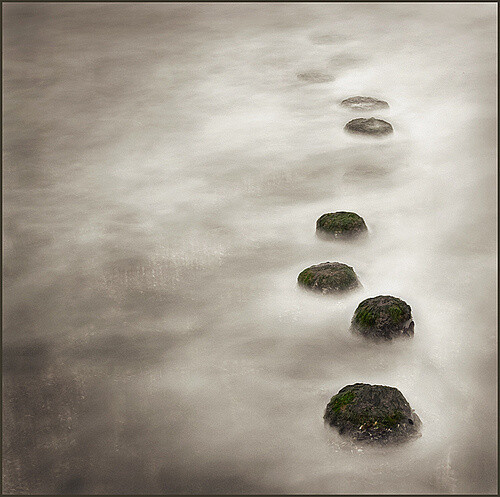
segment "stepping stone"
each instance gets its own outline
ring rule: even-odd
[[[351,97],[344,100],[341,103],[342,106],[351,108],[357,110],[377,110],[381,109],[390,108],[387,102],[370,97],[356,96],[355,97]]]
[[[390,175],[391,171],[386,168],[374,166],[364,166],[360,165],[362,166],[357,166],[345,172],[343,176],[347,181],[352,182],[362,181],[364,182],[368,179],[372,180],[376,180],[381,179]]]
[[[306,72],[297,74],[297,78],[302,81],[310,83],[324,83],[333,81],[334,77],[328,74],[323,73],[315,71]]]
[[[339,211],[334,213],[328,213],[324,214],[317,220],[316,225],[317,234],[324,238],[351,238],[356,237],[367,231],[367,227],[362,217],[357,214],[352,212]]]
[[[361,285],[352,267],[342,263],[336,262],[326,262],[304,269],[298,276],[298,283],[305,288],[315,291],[321,292],[325,294],[330,293],[340,293],[352,290],[361,286]]]
[[[405,302],[397,297],[380,295],[376,297],[365,299],[358,305],[351,322],[351,331],[359,334],[365,337],[378,340],[390,340],[402,337],[411,338],[414,334],[414,322],[412,318],[410,306]]]
[[[393,132],[393,127],[388,122],[378,119],[372,118],[367,119],[363,118],[359,118],[352,120],[345,125],[344,129],[350,133],[366,135],[377,136],[383,136],[389,134]]]
[[[399,390],[393,387],[360,383],[356,383],[344,387],[335,395],[331,399],[326,408],[324,419],[326,423],[337,428],[340,434],[353,440],[371,443],[376,442],[383,444],[404,442],[421,436],[420,430],[422,422]]]
[[[343,40],[339,37],[334,35],[326,34],[318,34],[314,35],[311,35],[310,38],[311,42],[317,45],[324,45],[333,44],[337,42]]]

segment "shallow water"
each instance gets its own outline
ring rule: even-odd
[[[495,493],[497,483],[497,331],[496,8],[495,4],[95,4],[4,4],[4,168],[3,264],[4,493]],[[354,446],[322,423],[326,403],[341,387],[358,381],[396,386],[423,420],[423,437],[407,445],[383,448]],[[371,345],[349,334],[349,322],[360,299],[381,294],[394,294],[411,305],[415,322],[415,339],[400,343]],[[306,293],[296,287],[296,276],[304,267],[324,261],[341,261],[354,267],[364,288],[341,298]],[[358,138],[342,131],[345,123],[363,114],[339,106],[340,100],[359,94],[387,100],[391,107],[372,114],[393,124],[395,134],[383,139]],[[351,209],[364,217],[370,236],[357,242],[324,241],[314,236],[315,221],[322,213]]]

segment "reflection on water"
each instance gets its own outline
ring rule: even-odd
[[[489,493],[496,488],[496,19],[493,4],[435,4],[9,4],[4,6],[4,334],[4,493]],[[356,447],[322,425],[327,400],[344,385],[358,381],[398,387],[424,422],[422,439],[396,448]],[[410,342],[373,346],[348,333],[351,316],[361,299],[381,294],[394,294],[412,305],[416,337]],[[341,261],[355,268],[364,288],[341,298],[308,294],[295,286],[298,272],[323,261]],[[390,107],[372,114],[393,124],[394,134],[382,141],[346,135],[342,126],[359,115],[338,103],[357,94],[388,100]],[[315,221],[321,214],[338,210],[355,211],[365,219],[371,236],[351,243],[322,241],[315,236]],[[299,74],[329,75],[328,81],[305,81]]]

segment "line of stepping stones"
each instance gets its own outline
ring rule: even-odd
[[[324,421],[339,429],[339,433],[359,442],[399,443],[420,436],[421,420],[398,389],[388,386],[358,383],[343,387],[327,404]],[[414,337],[414,325],[410,306],[399,298],[386,295],[379,295],[362,301],[355,310],[350,327],[352,332],[370,340],[379,341]],[[353,268],[340,262],[326,262],[305,268],[298,276],[298,283],[301,287],[324,294],[338,294],[356,289],[362,286]],[[339,211],[334,213],[323,214],[316,222],[316,232],[319,237],[330,240],[359,238],[367,235],[367,227],[362,217],[352,212]],[[391,123],[371,117],[353,119],[344,126],[346,132],[367,136],[380,137],[393,133]],[[356,96],[342,100],[341,106],[362,111],[389,109],[388,103],[371,97]],[[321,79],[315,74],[313,78],[306,74],[316,82]],[[299,79],[306,79],[305,75],[301,74]]]

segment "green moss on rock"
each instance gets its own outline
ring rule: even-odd
[[[362,217],[357,214],[352,212],[339,211],[334,213],[327,213],[320,216],[316,223],[316,229],[318,234],[324,236],[337,238],[341,237],[344,238],[355,237],[367,231],[366,225]]]
[[[347,405],[351,403],[356,397],[355,393],[351,391],[348,391],[343,394],[339,394],[335,396],[330,400],[332,400],[332,404],[331,408],[337,412],[343,411]]]
[[[355,332],[359,333],[364,336],[371,338],[388,340],[399,337],[412,337],[414,333],[414,324],[411,313],[411,309],[409,305],[401,299],[390,296],[379,296],[366,299],[359,304],[355,312],[351,322],[351,329]]]
[[[299,284],[303,287],[324,293],[338,293],[351,290],[360,286],[360,283],[352,267],[338,262],[325,262],[305,269],[299,274],[297,279]]]
[[[394,323],[398,323],[401,322],[401,321],[404,311],[401,307],[402,306],[390,306],[388,310],[392,320]]]
[[[358,323],[363,326],[373,326],[375,323],[375,317],[373,313],[369,310],[367,309],[362,309],[359,313],[356,318],[357,323]]]
[[[339,429],[340,433],[358,441],[377,442],[387,443],[404,441],[420,435],[421,422],[418,416],[412,409],[400,391],[392,387],[357,383],[345,387],[332,397],[326,408],[324,416],[325,422]]]

